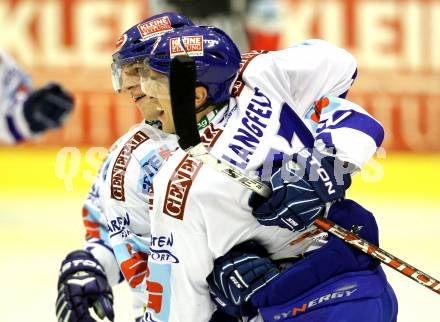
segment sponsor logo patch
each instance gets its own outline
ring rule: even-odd
[[[191,36],[175,37],[170,39],[169,41],[170,55],[170,59],[178,55],[199,56],[204,56],[204,44],[202,35],[197,35],[195,36]]]
[[[150,138],[142,131],[138,131],[126,142],[116,158],[116,160],[112,170],[111,183],[111,198],[120,201],[125,201],[124,184],[125,177],[125,173],[133,151],[142,143]]]
[[[126,227],[130,225],[130,217],[128,213],[126,213],[124,217],[117,216],[117,217],[111,220],[109,220],[107,226],[109,234],[110,232],[110,237],[112,237],[118,234],[122,234],[125,238],[128,234],[129,236],[129,231],[126,230]]]
[[[138,25],[137,27],[140,33],[141,37],[145,40],[162,35],[166,32],[173,30],[169,17],[165,16],[165,17],[158,18]]]
[[[150,251],[150,257],[156,261],[164,262],[169,263],[179,263],[179,259],[169,250],[163,248],[172,248],[174,243],[173,236],[172,234],[169,236],[151,236]]]
[[[202,162],[188,155],[186,155],[176,168],[173,175],[170,179],[168,183],[163,210],[165,214],[177,219],[183,220],[184,213],[187,197],[192,184],[196,176],[202,165]]]

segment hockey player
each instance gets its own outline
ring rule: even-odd
[[[136,293],[134,304],[135,315],[138,319],[142,317],[146,299],[145,290],[138,287],[132,275],[133,271],[144,273],[146,266],[144,254],[138,256],[127,253],[126,243],[130,245],[129,229],[138,234],[149,235],[149,222],[145,215],[148,211],[146,200],[149,186],[147,181],[139,182],[137,175],[144,170],[134,167],[138,164],[130,161],[129,144],[134,142],[132,138],[143,140],[148,134],[152,139],[156,133],[158,139],[162,132],[156,128],[161,125],[157,121],[158,112],[154,100],[144,94],[141,90],[138,70],[156,38],[166,32],[184,25],[193,25],[186,17],[172,13],[164,13],[149,18],[130,28],[117,41],[117,50],[113,56],[112,78],[115,91],[127,93],[132,96],[134,105],[140,110],[145,121],[135,126],[115,143],[100,169],[84,204],[83,213],[83,220],[86,231],[86,242],[83,250],[77,250],[68,254],[61,265],[56,306],[57,320],[67,322],[84,321],[93,321],[88,308],[93,306],[99,317],[114,320],[112,286],[122,281],[124,277]],[[114,161],[120,166],[126,161],[127,177],[119,166],[116,171],[125,178],[125,182],[133,191],[134,198],[129,199],[134,205],[132,210],[125,209],[122,216],[113,212],[108,213],[105,206],[106,200],[103,195],[105,177],[113,177],[115,171],[109,166]],[[163,156],[164,150],[154,150],[155,147],[165,146],[166,141],[151,146],[150,163],[143,166],[153,171]],[[125,249],[113,248],[109,238],[117,238],[117,231],[123,228],[127,225],[126,239],[122,245]],[[133,269],[132,265],[135,260],[139,265]],[[174,138],[170,143],[176,145]],[[133,170],[136,179],[134,182]]]
[[[145,275],[145,253],[149,243],[148,234],[145,230],[146,225],[142,221],[148,218],[144,215],[148,212],[142,210],[142,194],[138,193],[144,186],[148,186],[152,171],[155,171],[154,165],[158,164],[157,160],[146,162],[142,167],[138,167],[135,162],[140,163],[137,157],[129,158],[126,171],[120,167],[127,156],[123,150],[127,151],[129,147],[132,147],[133,141],[127,140],[128,146],[120,150],[124,152],[118,159],[121,163],[114,162],[113,166],[107,165],[103,168],[115,170],[115,177],[107,175],[107,179],[113,184],[112,192],[116,192],[112,203],[117,211],[113,212],[113,215],[105,214],[110,217],[108,230],[116,233],[111,235],[113,241],[121,236],[120,243],[116,242],[115,247],[116,253],[122,268],[127,279],[133,287],[141,289],[145,286],[142,282]],[[140,145],[134,150],[138,150],[132,155],[145,155],[145,153],[141,153],[142,146],[150,144],[151,140],[141,141]],[[149,176],[140,175],[140,181],[138,177],[139,168],[148,169]],[[117,194],[123,191],[126,200],[118,200]],[[121,190],[121,185],[118,186],[118,180],[123,178],[123,189]],[[210,119],[212,115],[202,120],[201,124],[207,124],[204,120]],[[141,196],[139,205],[136,205],[136,201],[140,194]],[[352,73],[348,73],[349,81]],[[121,79],[114,83],[119,84]],[[141,96],[133,95],[134,97],[138,98]],[[113,70],[118,71],[118,67]],[[87,216],[88,219],[93,216]],[[140,135],[135,138],[139,139]],[[134,173],[133,177],[130,173]],[[92,233],[94,229],[90,229]],[[165,158],[167,153],[164,153]],[[103,230],[95,228],[97,230]]]
[[[241,171],[252,171],[265,176],[266,164],[277,165],[271,181],[275,193],[266,202],[252,198],[251,203],[255,206],[253,218],[249,204],[251,192],[179,149],[172,154],[153,179],[151,206],[151,241],[147,283],[150,294],[145,321],[208,321],[214,309],[205,278],[212,270],[214,259],[223,255],[234,246],[248,240],[254,240],[264,246],[273,261],[319,250],[324,243],[322,238],[316,238],[316,228],[311,225],[315,217],[326,212],[329,204],[343,197],[350,182],[350,174],[362,167],[371,157],[383,139],[383,127],[359,106],[341,98],[350,86],[356,65],[351,55],[322,41],[312,40],[285,50],[274,52],[254,52],[240,56],[232,40],[219,29],[207,27],[187,27],[166,34],[157,41],[148,60],[148,69],[142,76],[143,91],[149,96],[156,97],[160,105],[160,119],[165,131],[173,132],[174,126],[171,112],[167,78],[171,57],[184,53],[193,57],[197,66],[196,108],[198,121],[206,116],[210,122],[202,138],[212,155]],[[378,303],[394,300],[392,292],[385,299],[380,298],[389,287],[379,270],[366,278],[381,285]],[[268,287],[278,279],[278,274],[269,274],[267,279],[250,293],[245,300],[268,283]],[[278,304],[289,303],[297,294],[287,290],[286,294],[277,294]],[[291,169],[291,161],[278,166],[284,155],[290,156],[297,166]],[[358,301],[366,301],[371,294],[361,292]],[[264,310],[273,304],[260,302],[258,308]],[[299,180],[297,167],[302,171],[306,180]],[[233,298],[239,305],[243,299]],[[295,283],[294,274],[289,283]]]
[[[0,143],[13,144],[36,137],[47,130],[60,127],[71,112],[73,108],[73,99],[71,95],[63,89],[61,85],[54,83],[50,83],[38,89],[32,89],[30,77],[23,71],[11,57],[4,52],[0,50]]]

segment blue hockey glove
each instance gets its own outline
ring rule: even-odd
[[[294,231],[303,231],[311,225],[316,217],[325,213],[326,203],[345,197],[345,191],[351,184],[350,170],[347,165],[332,156],[324,155],[314,150],[306,148],[293,155],[291,161],[283,163],[282,167],[271,176],[272,195],[266,200],[253,193],[248,203],[253,209],[253,214],[260,224],[268,226],[277,226]]]
[[[277,267],[266,257],[267,253],[263,247],[255,242],[251,241],[239,245],[235,247],[225,255],[220,257],[215,260],[213,270],[207,278],[211,296],[219,309],[232,316],[239,317],[246,316],[250,317],[256,314],[256,310],[249,301],[252,295],[274,278],[279,274]]]
[[[58,321],[69,322],[91,322],[95,321],[91,316],[89,312],[89,307],[93,307],[96,314],[102,319],[106,316],[110,321],[114,321],[113,300],[112,290],[107,280],[104,270],[95,258],[89,252],[78,250],[69,253],[62,263],[58,283],[58,294],[56,304],[56,315]]]
[[[66,118],[73,111],[73,97],[68,93],[59,85],[54,83],[50,83],[41,88],[36,90],[30,94],[24,104],[24,116],[30,128],[33,133],[39,133],[50,128],[57,128],[61,126]]]

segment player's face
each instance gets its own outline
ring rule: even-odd
[[[159,115],[159,111],[157,110],[158,100],[153,97],[148,96],[143,93],[141,89],[140,78],[140,70],[143,66],[143,64],[139,62],[135,62],[122,66],[122,72],[121,76],[122,82],[122,91],[127,93],[132,96],[133,101],[136,106],[141,112],[142,116],[147,120],[157,120]]]
[[[144,69],[141,73],[141,84],[143,93],[148,96],[156,99],[158,103],[156,109],[158,113],[158,118],[162,124],[162,130],[167,133],[175,133],[174,123],[172,115],[171,100],[169,92],[168,81],[168,77],[164,75],[149,69]]]

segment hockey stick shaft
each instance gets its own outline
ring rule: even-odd
[[[374,258],[400,273],[439,294],[440,294],[440,282],[427,274],[415,268],[404,261],[389,253],[375,245],[361,238],[354,233],[349,231],[329,220],[323,217],[319,217],[314,221],[314,225],[327,232],[328,232],[341,239],[353,247]],[[210,154],[200,141],[198,132],[194,132],[194,128],[197,129],[195,113],[193,116],[187,119],[180,130],[176,126],[176,132],[181,139],[180,142],[182,148],[187,149],[187,153],[201,161],[212,168],[216,171],[222,173],[237,182],[256,193],[264,197],[269,197],[272,189],[260,181],[256,180],[220,161]],[[174,71],[174,75],[175,79],[179,79],[178,71],[183,71],[185,68],[175,68],[180,64],[187,64],[187,59],[174,61],[174,69],[172,67],[170,78]],[[173,108],[173,118],[178,119],[182,113],[184,113],[183,109],[177,108]],[[181,106],[176,95],[172,103]],[[171,95],[173,98],[173,83],[170,82],[170,89]],[[191,111],[195,111],[195,107],[188,106]],[[189,141],[182,140],[182,137],[190,138]],[[177,90],[183,90],[180,86]],[[188,101],[185,105],[191,105]],[[188,90],[194,91],[194,88]],[[188,149],[186,148],[194,146]]]
[[[318,217],[314,223],[315,225],[323,230],[331,233],[341,239],[355,248],[376,259],[395,270],[437,293],[440,294],[440,281],[419,270],[402,260],[371,243],[361,238],[357,235],[339,226],[333,222],[323,217]]]

